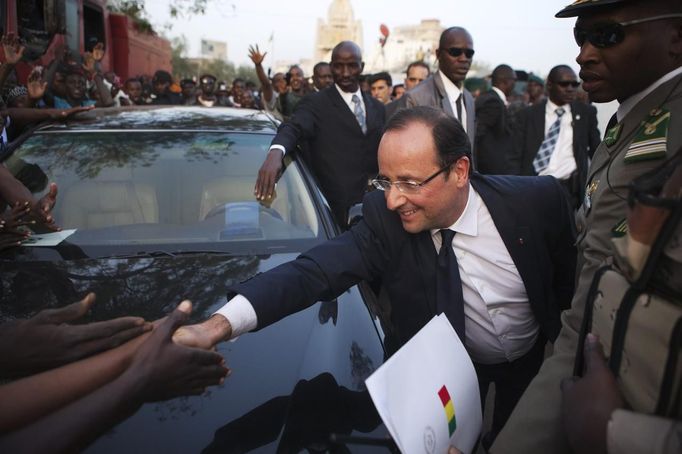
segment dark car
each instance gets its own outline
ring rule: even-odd
[[[304,165],[288,155],[287,168],[277,186],[275,199],[268,203],[256,201],[253,191],[256,176],[277,126],[270,117],[256,111],[175,107],[92,111],[76,121],[45,126],[33,131],[3,162],[37,196],[45,192],[48,182],[56,182],[60,191],[54,215],[61,228],[77,230],[57,246],[37,247],[24,246],[3,252],[0,263],[2,301],[0,315],[4,319],[31,317],[43,308],[67,305],[93,290],[97,297],[89,321],[134,314],[151,321],[166,315],[184,298],[194,301],[191,323],[203,321],[226,302],[226,287],[289,260],[338,233],[327,206]],[[364,381],[384,360],[381,329],[372,311],[376,303],[371,292],[354,286],[334,301],[321,302],[268,328],[217,346],[233,372],[223,386],[209,389],[203,396],[182,398],[147,406],[89,447],[90,452],[336,452],[359,451],[388,452],[385,447],[370,446],[376,440],[386,440],[387,434],[366,392]]]

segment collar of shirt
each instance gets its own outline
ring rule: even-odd
[[[352,101],[353,95],[357,95],[359,98],[366,116],[366,111],[362,94],[360,88],[359,88],[353,93],[343,91],[336,83],[335,85],[337,90],[345,102],[352,112],[354,112],[354,105]]]
[[[480,203],[480,197],[469,183],[469,190],[467,203],[461,215],[448,229],[455,231],[455,232],[470,236],[478,236],[478,211]],[[430,229],[431,236],[437,238],[437,244],[440,244],[441,238],[439,233],[441,229]]]
[[[503,102],[505,106],[508,106],[508,103],[506,95],[498,88],[493,86],[492,89],[496,92]]]
[[[551,115],[551,118],[556,119],[557,115],[556,110],[560,107],[564,109],[565,113],[563,115],[564,118],[571,118],[571,108],[570,104],[566,104],[561,106],[557,105],[547,98],[545,113],[546,117]]]
[[[643,99],[661,85],[679,75],[682,74],[682,66],[681,66],[663,76],[648,87],[642,91],[629,97],[620,104],[617,111],[617,120],[620,121]]]
[[[444,88],[447,95],[453,104],[453,105],[462,93],[462,90],[458,87],[439,69],[438,72],[443,83]]]

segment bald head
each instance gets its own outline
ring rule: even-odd
[[[442,32],[440,36],[439,44],[439,48],[444,48],[448,47],[448,41],[456,37],[462,37],[467,40],[472,41],[473,40],[470,34],[464,27],[455,26],[447,29]]]
[[[350,93],[355,93],[359,87],[359,77],[364,67],[360,47],[352,41],[342,41],[332,51],[331,63],[332,75],[335,83],[342,91]]]
[[[362,60],[362,52],[359,46],[355,43],[351,41],[342,41],[333,48],[331,58],[332,62],[340,52],[349,53],[353,55],[360,61]]]

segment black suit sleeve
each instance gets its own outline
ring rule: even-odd
[[[493,133],[494,134],[499,132],[493,130],[500,124],[502,115],[503,115],[504,104],[493,97],[488,95],[481,95],[477,100],[475,108],[476,116],[476,141],[487,134]]]
[[[293,150],[299,142],[308,140],[313,137],[315,133],[317,116],[315,98],[311,95],[303,98],[298,104],[291,118],[281,124],[275,137],[272,141],[271,145],[282,145],[288,153]]]
[[[564,193],[563,189],[558,181],[553,178],[552,188],[547,191],[553,195],[551,206],[547,206],[545,213],[555,213],[547,218],[552,225],[551,230],[555,232],[554,240],[549,244],[551,257],[553,265],[553,282],[552,286],[560,311],[568,309],[574,293],[577,253],[575,245],[576,232],[574,227],[575,223],[572,210]]]
[[[370,280],[380,275],[388,260],[384,236],[375,232],[382,227],[381,213],[386,212],[383,193],[369,193],[364,202],[363,211],[364,218],[347,232],[312,249],[301,255],[295,260],[279,266],[229,289],[230,293],[241,294],[247,298],[252,305],[257,315],[259,329],[269,325],[289,315],[304,309],[321,300],[331,300],[362,280]]]
[[[516,175],[523,175],[523,170],[524,154],[527,146],[526,139],[527,124],[529,117],[529,111],[527,107],[517,113],[515,123],[515,127],[512,133],[514,144],[514,153],[509,158],[509,164],[513,174]]]

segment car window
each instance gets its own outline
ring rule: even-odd
[[[57,182],[59,190],[58,203],[54,212],[57,223],[64,229],[78,229],[69,241],[78,245],[123,245],[127,244],[184,245],[195,243],[231,243],[310,239],[317,239],[320,234],[320,222],[300,171],[292,165],[277,184],[276,195],[272,200],[257,201],[253,193],[257,172],[266,154],[272,136],[267,134],[207,132],[135,131],[91,131],[87,132],[43,132],[30,137],[4,164],[36,194],[45,193],[48,182]]]

